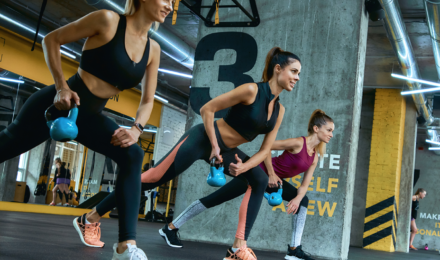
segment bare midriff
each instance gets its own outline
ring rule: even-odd
[[[121,91],[112,85],[83,70],[80,68],[78,68],[78,72],[81,78],[85,84],[92,94],[100,98],[107,99],[120,93]]]
[[[225,145],[230,148],[234,148],[244,143],[245,143],[249,142],[243,137],[234,129],[225,122],[223,118],[216,121],[218,129],[219,129],[220,135]]]

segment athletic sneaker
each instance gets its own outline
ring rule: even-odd
[[[168,225],[166,225],[161,229],[159,229],[159,234],[162,236],[169,246],[176,248],[182,248],[183,246],[183,245],[180,240],[180,235],[179,237],[178,229],[169,230]]]
[[[90,224],[85,224],[86,213],[80,217],[75,218],[73,221],[73,225],[76,230],[78,233],[83,244],[90,247],[104,247],[105,243],[101,241],[100,242],[101,233],[100,228],[100,224],[99,222]]]
[[[234,253],[233,252],[232,248],[229,248],[227,252],[226,257],[222,260],[257,260],[257,258],[254,252],[249,248],[245,245],[241,247]]]
[[[301,245],[292,250],[288,244],[288,252],[286,256],[285,257],[286,260],[299,260],[297,259],[306,260],[313,260],[315,259],[311,258],[310,254],[307,253],[302,250],[302,246]]]
[[[138,249],[136,245],[131,245],[130,243],[126,243],[128,248],[121,254],[117,253],[117,249],[118,245],[116,242],[113,247],[113,256],[112,260],[148,260],[148,259],[145,253],[139,247]]]
[[[409,248],[413,250],[419,250],[416,248],[412,245],[410,245]]]

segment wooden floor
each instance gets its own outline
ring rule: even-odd
[[[62,260],[95,259],[103,259],[110,260],[113,254],[112,249],[113,244],[117,239],[117,219],[102,219],[102,239],[107,245],[103,248],[92,248],[83,246],[76,232],[72,226],[73,216],[42,214],[5,211],[0,211],[0,260],[35,260],[58,259]],[[169,260],[173,259],[192,260],[208,260],[213,259],[222,260],[228,247],[221,245],[184,241],[184,248],[180,249],[169,248],[157,231],[164,225],[162,224],[139,221],[138,226],[138,233],[137,240],[138,246],[144,250],[150,260]],[[388,253],[354,248],[350,248],[349,260],[366,260],[376,259],[395,260],[410,260],[440,259],[440,256],[437,251],[412,251],[408,254],[402,253]],[[267,260],[284,259],[285,254],[281,253],[255,250],[258,260]]]

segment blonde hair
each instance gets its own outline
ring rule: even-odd
[[[310,136],[314,134],[315,133],[313,128],[315,125],[319,128],[322,126],[327,124],[327,122],[333,122],[332,118],[325,114],[325,112],[319,109],[316,109],[312,114],[309,120],[308,127],[308,135]],[[324,155],[326,151],[326,143],[324,142],[320,142],[316,149],[319,155],[321,160],[324,158]]]
[[[127,0],[126,2],[125,9],[123,15],[128,16],[133,15],[140,7],[140,0]],[[155,31],[157,31],[159,27],[160,23],[158,22],[154,22],[153,26],[152,26]]]

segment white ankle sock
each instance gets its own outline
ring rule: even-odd
[[[235,252],[240,248],[236,248],[232,247],[231,250],[232,248],[233,253],[237,253]]]
[[[93,224],[86,219],[88,218],[85,218],[85,224]]]
[[[171,231],[172,230],[168,225],[168,229]]]

